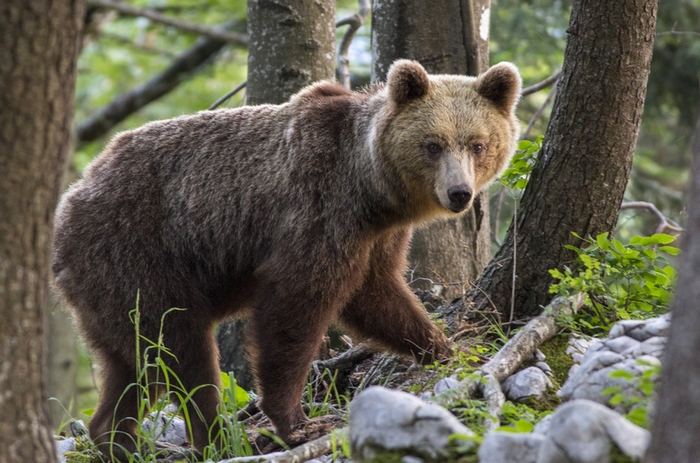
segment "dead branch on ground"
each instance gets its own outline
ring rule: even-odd
[[[579,310],[584,304],[584,298],[581,293],[570,298],[559,297],[554,299],[538,317],[532,319],[485,364],[471,377],[461,382],[457,388],[445,392],[432,399],[439,405],[447,405],[456,401],[469,399],[480,395],[488,402],[491,419],[484,424],[490,429],[494,426],[493,421],[497,416],[505,400],[499,384],[513,373],[527,358],[531,356],[540,345],[557,333],[556,319],[559,315],[572,314]]]

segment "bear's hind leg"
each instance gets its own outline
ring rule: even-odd
[[[186,413],[191,423],[191,433],[189,437],[193,447],[202,452],[204,448],[212,442],[218,449],[222,449],[221,432],[221,425],[217,418],[219,414],[221,381],[218,360],[218,350],[212,328],[201,328],[190,329],[186,339],[180,339],[177,346],[173,345],[171,349],[177,359],[171,366],[179,381],[171,390],[171,401],[186,408]]]
[[[135,382],[135,368],[115,358],[104,356],[100,364],[103,387],[97,408],[89,423],[89,433],[91,438],[101,452],[120,461],[128,461],[127,454],[137,452],[137,441],[135,433],[138,413],[138,393],[139,387]]]
[[[294,428],[307,420],[301,404],[301,398],[308,374],[310,365],[319,349],[324,335],[331,318],[332,309],[302,298],[291,303],[292,298],[286,297],[286,301],[268,295],[253,315],[248,338],[252,341],[252,354],[257,385],[262,397],[260,404],[261,409],[274,425],[278,436],[285,440]]]

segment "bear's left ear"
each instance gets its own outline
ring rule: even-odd
[[[497,107],[505,113],[511,113],[514,109],[520,97],[522,82],[518,69],[512,64],[507,62],[502,62],[493,66],[484,73],[479,76],[477,80],[477,91],[480,95],[494,103]]]
[[[387,80],[387,84],[390,100],[394,101],[397,105],[402,105],[421,98],[427,94],[429,89],[430,83],[428,75],[424,68],[418,62],[409,60],[396,60],[389,69]]]

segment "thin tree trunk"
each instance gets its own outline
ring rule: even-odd
[[[564,244],[581,244],[570,234],[574,232],[584,236],[613,231],[629,176],[643,108],[653,46],[658,0],[576,0],[573,5],[564,62],[551,117],[539,158],[518,210],[517,231],[512,224],[503,245],[461,305],[461,310],[482,310],[496,308],[504,322],[510,320],[514,272],[515,278],[514,319],[536,316],[551,299],[548,289],[553,280],[547,270],[560,267],[573,259],[573,253],[564,248]],[[514,259],[514,242],[517,242],[517,263]]]
[[[697,306],[700,299],[700,286],[698,282],[700,275],[700,112],[699,110],[695,134],[693,153],[694,163],[690,197],[688,206],[689,214],[684,241],[676,293],[672,309],[672,322],[664,359],[659,397],[656,407],[657,413],[654,421],[650,446],[643,463],[696,463],[700,454],[700,440],[698,434],[700,427],[700,358],[697,354],[700,349],[700,311]]]
[[[373,57],[372,82],[384,81],[391,63],[398,59],[404,58],[418,60],[430,73],[445,74],[479,75],[488,68],[488,41],[490,0],[441,0],[428,2],[421,0],[374,0],[372,27]],[[445,287],[443,294],[449,297],[463,293],[468,284],[476,279],[491,257],[488,195],[484,192],[476,198],[473,209],[458,220],[436,222],[425,228],[417,229],[414,233],[409,259],[416,287],[430,287],[428,280],[440,285],[453,284]]]
[[[249,0],[248,5],[248,32],[249,38],[248,81],[246,94],[247,104],[281,104],[302,88],[317,81],[335,78],[335,0]],[[245,354],[245,322],[238,320],[221,324],[217,331],[217,339],[220,349],[220,366],[223,372],[233,371],[240,387],[253,389],[253,375]]]
[[[56,460],[45,389],[46,375],[46,326],[43,310],[47,303],[49,262],[53,217],[68,151],[73,112],[77,54],[85,7],[81,0],[54,2],[43,0],[4,0],[0,5],[0,130],[0,299],[0,462],[52,462]]]

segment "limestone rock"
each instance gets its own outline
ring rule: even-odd
[[[541,446],[536,463],[608,463],[613,442],[624,453],[630,457],[639,459],[644,455],[650,439],[650,432],[633,424],[617,413],[597,403],[586,400],[576,400],[560,406],[553,415],[550,430]]]
[[[469,429],[460,423],[454,415],[438,405],[424,402],[410,394],[376,386],[367,389],[358,395],[350,406],[350,436],[353,459],[360,461],[373,458],[383,451],[400,451],[422,458],[435,459],[446,454],[448,449],[452,445],[449,440],[453,434],[474,435]]]
[[[513,401],[525,401],[532,398],[539,398],[543,396],[549,387],[554,387],[551,381],[547,376],[540,368],[534,367],[528,367],[507,378],[502,384],[503,391],[508,398]]]
[[[540,434],[530,433],[519,433],[493,432],[485,435],[482,443],[478,451],[479,463],[536,463],[540,447],[545,440],[544,436]]]

